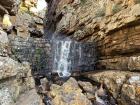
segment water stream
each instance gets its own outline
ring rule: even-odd
[[[67,77],[71,75],[71,68],[72,62],[70,58],[70,53],[72,42],[71,40],[55,40],[55,43],[53,43],[54,52],[53,65],[53,70],[57,70],[56,71],[60,77]]]

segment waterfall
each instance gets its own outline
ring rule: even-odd
[[[71,74],[71,67],[72,63],[70,59],[70,55],[71,45],[72,41],[70,40],[55,40],[55,43],[53,43],[54,52],[53,69],[56,73],[57,72],[60,77],[69,77]]]
[[[95,44],[93,43],[89,43],[83,42],[85,43],[78,42],[68,38],[64,38],[60,37],[58,38],[54,37],[56,38],[52,38],[52,44],[51,42],[52,49],[51,53],[52,57],[51,64],[52,65],[51,70],[53,72],[58,73],[59,77],[68,77],[70,76],[72,72],[79,71],[90,71],[95,69],[96,57],[96,51]]]

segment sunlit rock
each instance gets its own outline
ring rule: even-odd
[[[74,78],[70,78],[68,81],[61,86],[53,86],[53,88],[51,88],[51,95],[53,92],[53,97],[52,104],[55,105],[92,105],[92,104],[82,92],[82,91],[79,87],[77,82]]]
[[[12,26],[11,19],[10,21],[10,16],[7,14],[5,14],[3,18],[3,29],[9,30]]]

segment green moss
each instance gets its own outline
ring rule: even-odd
[[[122,6],[118,4],[115,4],[112,9],[113,14],[115,14],[122,10]]]
[[[34,62],[36,65],[37,70],[39,70],[43,68],[45,66],[40,62],[42,62],[43,58],[42,60],[42,53],[43,55],[42,49],[38,48],[35,50],[35,62]]]
[[[105,8],[101,8],[97,10],[95,14],[96,17],[101,17],[105,16]]]

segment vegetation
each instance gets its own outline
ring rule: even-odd
[[[44,49],[38,48],[35,50],[34,61],[34,63],[37,70],[41,70],[41,69],[45,68],[46,64],[45,65],[46,61],[46,56],[44,51],[42,50]]]
[[[115,4],[112,9],[113,14],[115,14],[119,12],[121,9],[122,11],[122,6],[118,4]]]
[[[95,16],[97,17],[101,17],[105,16],[105,8],[100,8],[96,11]]]

